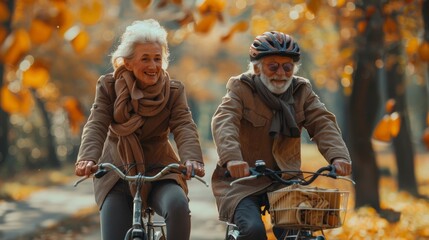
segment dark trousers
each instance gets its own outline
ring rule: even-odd
[[[265,206],[265,208],[269,206],[268,198],[266,194],[260,194],[262,195],[249,196],[243,199],[238,205],[235,211],[234,218],[234,224],[236,224],[238,228],[240,233],[237,240],[265,240],[267,239],[265,227],[261,217],[261,207]],[[277,228],[273,228],[273,232],[277,238],[284,235],[284,230]]]
[[[151,192],[149,198],[149,204],[157,214],[163,217],[166,223],[168,239],[181,240],[189,240],[190,236],[191,222],[188,199],[182,188],[173,181],[167,180],[153,183]],[[113,240],[124,239],[126,233],[132,224],[132,216],[133,198],[130,193],[128,185],[125,181],[119,180],[108,194],[101,208],[100,213],[101,236],[103,240]]]

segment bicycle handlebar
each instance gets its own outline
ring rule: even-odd
[[[155,181],[159,179],[171,170],[174,169],[179,169],[180,165],[177,163],[173,163],[166,166],[159,172],[155,175],[154,176],[132,175],[134,176],[124,174],[120,169],[113,164],[109,163],[100,163],[98,166],[98,171],[92,175],[95,176],[93,177],[99,178],[103,177],[108,171],[108,170],[112,170],[123,179],[127,181],[135,181],[140,180],[143,182],[150,182]],[[205,180],[200,177],[196,175],[191,176],[195,178],[204,184],[208,187],[210,187],[209,186]],[[80,183],[90,177],[88,176],[84,176],[77,181],[75,182],[74,187],[75,187]]]
[[[295,184],[304,185],[308,185],[314,182],[319,176],[323,176],[328,177],[335,179],[340,179],[349,181],[353,184],[356,184],[353,180],[343,176],[337,176],[335,166],[331,165],[326,166],[319,169],[315,172],[311,172],[311,176],[309,180],[299,178],[295,179],[289,179],[287,180],[280,177],[281,173],[307,173],[302,171],[277,171],[270,169],[265,166],[265,162],[262,160],[257,160],[254,167],[249,169],[250,175],[246,177],[239,178],[231,182],[230,186],[239,182],[244,181],[255,179],[264,176],[270,177],[272,179],[286,185],[291,185]],[[327,171],[329,173],[323,173]]]

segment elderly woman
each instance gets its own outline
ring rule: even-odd
[[[97,82],[96,94],[89,118],[83,129],[82,139],[75,170],[76,175],[81,176],[89,175],[96,169],[95,164],[107,162],[124,167],[124,171],[135,174],[154,175],[163,167],[171,163],[181,163],[186,166],[187,174],[169,173],[157,182],[143,184],[142,191],[143,207],[151,206],[159,216],[164,217],[167,227],[167,236],[176,240],[190,239],[190,213],[187,195],[188,191],[186,181],[190,176],[192,168],[197,176],[204,176],[204,167],[197,129],[188,106],[183,84],[179,81],[171,80],[167,72],[169,52],[167,42],[167,32],[157,21],[151,19],[135,22],[126,28],[119,45],[112,55],[113,73],[102,75]],[[110,173],[100,179],[94,179],[94,189],[96,202],[100,210],[101,233],[104,240],[113,239],[123,239],[127,230],[132,226],[132,193],[136,191],[114,173]],[[178,150],[177,156],[169,140],[169,132],[173,134]]]

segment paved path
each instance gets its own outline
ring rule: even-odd
[[[95,206],[91,181],[85,181],[76,188],[71,185],[59,186],[39,191],[30,196],[26,201],[20,202],[0,202],[0,239],[11,240],[22,239],[21,236],[26,236],[39,230],[56,224],[60,221],[66,219],[75,213]],[[215,202],[210,187],[206,187],[198,181],[196,179],[189,181],[189,188],[190,206],[192,213],[192,225],[191,240],[213,240],[222,239],[225,230],[224,223],[218,221]],[[206,170],[207,175],[203,178],[208,181],[215,165],[214,152],[207,153]],[[85,238],[80,240],[100,240],[99,228],[87,234]],[[214,151],[212,148],[207,151]]]

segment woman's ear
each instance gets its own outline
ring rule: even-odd
[[[129,59],[124,59],[124,65],[127,70],[132,71],[132,64],[131,64]]]

